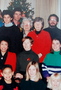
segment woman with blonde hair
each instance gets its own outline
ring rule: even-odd
[[[47,87],[51,90],[61,90],[61,74],[59,73],[53,73],[48,80],[48,82]]]
[[[21,89],[22,90],[46,90],[46,86],[44,82],[42,81],[42,77],[40,71],[39,70],[39,66],[37,62],[33,61],[29,62],[29,64],[27,65],[26,72],[26,79],[24,80],[25,79],[22,80],[20,85]]]

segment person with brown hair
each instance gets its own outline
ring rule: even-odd
[[[25,76],[26,69],[27,65],[30,61],[35,61],[39,62],[39,60],[38,55],[34,53],[31,49],[31,47],[33,43],[33,39],[32,38],[27,36],[28,37],[24,37],[23,40],[22,38],[23,44],[24,51],[23,51],[19,54],[17,58],[17,62],[16,75],[15,77],[18,78],[23,78],[23,74]]]

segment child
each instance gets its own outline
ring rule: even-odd
[[[13,79],[12,81],[12,78],[14,74],[13,70],[12,69],[11,65],[4,65],[3,70],[2,68],[2,73],[1,73],[3,77],[0,81],[0,90],[19,90],[17,85]]]
[[[25,80],[23,79],[20,84],[21,90],[46,90],[46,86],[44,82],[42,81],[42,77],[39,70],[39,66],[37,62],[33,61],[29,62],[29,64],[27,65],[26,72],[26,79]]]
[[[61,90],[61,74],[59,73],[55,73],[51,75],[48,81],[48,83],[47,87],[51,89],[52,90]]]
[[[45,60],[44,58],[44,63],[42,65],[43,75],[46,79],[47,78],[52,74],[56,72],[57,73],[61,73],[61,62],[60,64],[61,60],[61,49],[60,51],[61,46],[61,42],[59,38],[55,39],[53,39],[52,44],[52,52],[46,55]]]
[[[37,63],[39,59],[37,54],[34,53],[31,49],[32,44],[33,42],[32,38],[27,36],[28,37],[26,37],[22,39],[23,43],[23,45],[24,51],[19,54],[17,58],[17,66],[16,70],[17,74],[16,73],[16,78],[19,77],[21,77],[22,78],[20,74],[21,73],[23,75],[25,75],[27,64],[31,61],[37,61]]]
[[[9,10],[4,10],[2,14],[4,22],[4,27],[3,25],[0,29],[0,35],[1,37],[6,36],[10,39],[11,43],[9,49],[9,51],[13,52],[17,54],[22,50],[20,50],[21,48],[21,41],[20,30],[17,26],[13,25],[12,20],[12,12]]]

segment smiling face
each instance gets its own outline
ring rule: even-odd
[[[32,45],[30,40],[29,39],[25,39],[25,41],[23,43],[23,47],[25,50],[26,51],[32,50],[31,49],[31,45]]]
[[[40,20],[39,22],[35,22],[34,25],[34,26],[36,30],[36,31],[40,31],[42,27],[42,22]]]
[[[37,68],[33,65],[32,64],[29,68],[28,72],[31,80],[32,79],[35,77],[36,77],[36,72],[37,74],[36,69]]]
[[[53,89],[57,90],[55,89],[59,90],[56,88],[59,88],[61,82],[60,79],[56,79],[56,76],[55,78],[51,80],[51,82]]]
[[[55,51],[60,51],[61,44],[60,44],[59,40],[53,40],[52,43],[52,49]]]
[[[2,75],[4,78],[4,79],[6,82],[11,81],[12,75],[14,74],[12,70],[11,69],[7,67],[7,68],[4,69],[2,73]]]
[[[51,16],[49,21],[48,22],[50,27],[54,27],[58,24],[57,20],[55,16]]]
[[[1,52],[6,52],[8,49],[8,43],[7,42],[3,40],[3,41],[0,42],[0,48]]]
[[[10,15],[7,14],[6,16],[5,14],[3,18],[5,23],[8,24],[11,22],[12,18],[11,19]]]
[[[23,22],[23,25],[24,31],[30,31],[31,26],[29,21],[27,20]]]

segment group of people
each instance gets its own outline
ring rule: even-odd
[[[59,19],[57,15],[53,14],[50,15],[48,19],[48,21],[49,27],[44,29],[44,19],[41,17],[36,17],[33,21],[31,18],[23,17],[22,23],[20,23],[20,20],[22,16],[22,12],[19,8],[15,8],[13,12],[12,12],[9,10],[4,10],[2,14],[3,22],[0,22],[4,24],[2,25],[0,25],[1,26],[0,29],[0,90],[61,90],[61,74],[60,76],[61,70],[61,65],[60,61],[61,57],[61,49],[60,51],[61,45],[61,31],[57,26]],[[57,77],[57,82],[56,80]]]

